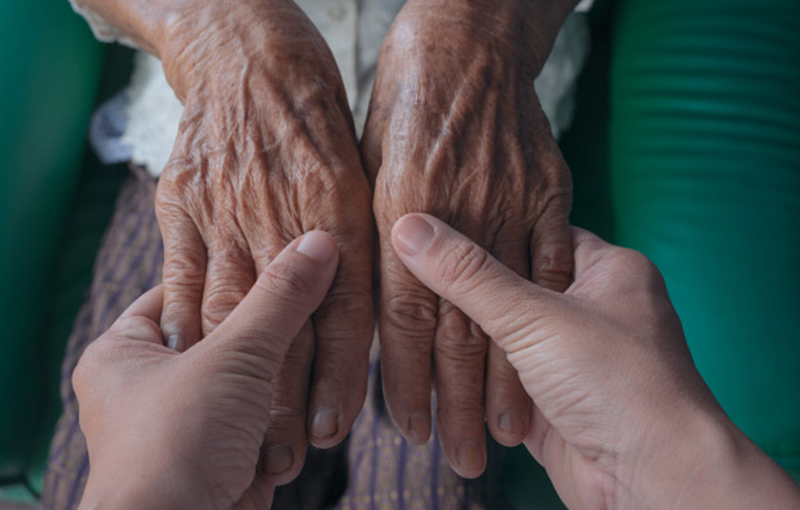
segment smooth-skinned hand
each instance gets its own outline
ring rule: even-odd
[[[106,333],[87,347],[72,377],[80,408],[80,424],[87,440],[91,469],[80,510],[107,509],[231,509],[252,510],[269,508],[275,483],[264,471],[263,445],[271,422],[276,380],[290,345],[322,301],[334,278],[338,261],[336,240],[324,232],[311,232],[291,243],[262,272],[238,306],[203,341],[180,353],[164,345],[160,324],[164,290],[158,286],[133,303]]]
[[[613,246],[587,231],[574,229],[575,278],[563,295],[525,280],[478,245],[433,216],[412,213],[396,222],[391,238],[399,258],[416,277],[440,297],[451,302],[477,323],[505,353],[532,401],[531,429],[523,441],[530,452],[546,469],[560,497],[569,508],[593,510],[639,508],[800,508],[800,491],[791,479],[730,422],[697,372],[690,355],[677,314],[671,304],[660,272],[641,253]]]
[[[379,321],[384,398],[395,422],[406,438],[417,445],[428,440],[431,429],[431,390],[435,388],[438,406],[436,413],[444,454],[457,472],[466,477],[478,476],[486,466],[485,423],[498,442],[510,446],[521,443],[530,428],[530,402],[506,357],[453,302],[435,295],[406,270],[392,247],[391,228],[397,219],[408,212],[428,212],[452,224],[521,276],[556,291],[566,290],[573,267],[569,213],[571,205],[571,179],[532,84],[547,56],[560,21],[524,0],[438,1],[410,0],[398,15],[382,47],[369,114],[361,147],[364,162],[374,186],[373,208],[380,240],[379,270]]]
[[[250,0],[232,3],[206,2],[173,18],[159,51],[169,81],[185,108],[172,156],[159,181],[155,207],[164,242],[164,306],[160,324],[169,345],[183,352],[214,332],[243,299],[265,268],[292,239],[315,228],[331,233],[341,245],[341,261],[335,280],[321,307],[300,330],[278,378],[266,466],[280,484],[294,479],[302,466],[308,439],[318,447],[332,447],[344,438],[360,410],[366,391],[368,353],[373,334],[370,190],[361,163],[352,120],[337,66],[324,39],[296,4],[279,0]]]

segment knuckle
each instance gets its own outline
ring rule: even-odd
[[[441,399],[438,411],[439,420],[443,422],[450,430],[450,432],[458,435],[462,435],[467,431],[471,432],[476,430],[476,423],[482,423],[484,415],[483,395],[482,391],[476,394],[472,394],[477,398],[452,398]]]
[[[547,138],[544,149],[539,155],[539,165],[543,172],[551,188],[555,190],[562,190],[564,191],[572,189],[572,181],[571,174],[565,160],[557,143],[551,136],[548,129]]]
[[[246,295],[246,291],[241,287],[237,285],[230,285],[228,286],[221,286],[207,290],[202,309],[202,316],[204,321],[214,322],[218,323],[223,321],[238,305],[242,301]]]
[[[571,244],[567,241],[563,242],[553,242],[541,247],[534,256],[537,258],[537,265],[542,271],[552,273],[570,273],[572,268],[573,254]]]
[[[85,349],[80,358],[78,363],[73,372],[72,377],[73,385],[77,393],[82,388],[82,384],[86,379],[91,380],[96,366],[102,365],[102,360],[106,357],[103,351],[103,340],[99,339],[89,344]]]
[[[398,295],[391,298],[388,303],[387,312],[384,317],[392,328],[409,333],[416,333],[416,336],[426,336],[432,333],[436,323],[437,317],[437,311],[434,303],[427,299],[421,298],[415,298],[410,295]]]
[[[629,249],[620,249],[619,254],[613,259],[617,270],[633,276],[638,279],[644,279],[651,282],[656,277],[660,278],[660,273],[654,264],[643,254],[637,251]]]
[[[155,213],[162,230],[170,231],[182,228],[191,218],[191,209],[197,204],[203,202],[201,193],[196,189],[197,184],[190,181],[184,173],[180,178],[176,178],[175,174],[169,175],[166,169],[160,178],[155,197]]]
[[[72,374],[72,380],[73,386],[78,394],[82,393],[82,389],[96,384],[104,369],[112,364],[119,359],[120,354],[113,344],[109,342],[109,335],[118,335],[120,330],[124,336],[126,333],[124,329],[115,331],[112,329],[88,345],[81,354],[77,365]],[[117,324],[122,326],[126,319],[125,318]]]
[[[456,282],[464,283],[472,281],[480,276],[486,269],[490,263],[491,259],[488,253],[477,245],[471,242],[461,243],[445,255],[438,264],[437,271],[444,283],[449,287]]]
[[[465,317],[452,305],[448,302],[443,302],[440,308],[440,315],[436,334],[435,347],[437,355],[449,361],[474,367],[476,363],[483,367],[488,347],[488,339],[476,324]]]
[[[471,339],[473,340],[449,341],[437,341],[435,345],[436,355],[443,361],[461,366],[465,366],[474,367],[478,364],[483,367],[487,349],[487,343],[483,340]]]
[[[318,335],[327,339],[358,340],[368,344],[371,340],[373,324],[372,320],[373,306],[371,294],[365,292],[353,291],[344,292],[332,290],[317,311],[315,317]],[[342,349],[349,348],[352,344],[348,342],[347,346],[335,341],[331,346],[335,349],[339,345]]]
[[[402,17],[398,16],[386,37],[385,46],[387,50],[401,54],[406,51],[415,50],[419,45],[423,44],[423,39],[420,34],[419,26],[419,22],[412,17]]]
[[[198,301],[182,293],[172,297],[174,299],[165,302],[161,317],[161,323],[165,337],[191,335],[195,333],[194,327],[196,322],[200,320],[201,316],[201,310]]]
[[[559,254],[554,251],[550,251],[538,257],[533,269],[533,280],[539,285],[548,289],[558,291],[563,291],[568,287],[572,272],[572,257]]]
[[[202,174],[198,169],[204,166],[203,161],[195,155],[190,152],[171,156],[162,172],[159,182],[158,194],[157,198],[164,196],[169,196],[170,192],[184,189],[191,189],[192,182],[197,181]]]
[[[628,268],[628,273],[639,281],[648,290],[648,294],[652,296],[663,296],[667,295],[667,290],[665,281],[660,271],[654,263],[645,255],[637,251],[627,249],[623,255],[626,260],[625,263]]]
[[[568,224],[570,212],[572,207],[572,183],[568,171],[564,177],[559,176],[554,178],[543,192],[540,210],[541,214],[539,218],[536,222],[539,227],[542,223],[546,222],[555,227],[561,225]]]
[[[217,310],[207,308],[203,308],[201,315],[202,327],[202,332],[205,337],[216,329],[225,319],[230,312],[230,310],[224,313],[221,309]]]
[[[206,259],[204,250],[184,245],[168,254],[164,261],[163,279],[165,285],[173,287],[181,287],[194,286],[198,284],[202,284],[205,278],[206,263]]]
[[[557,193],[557,195],[553,199],[562,201],[568,204],[571,202],[571,195],[573,188],[572,176],[560,152],[558,160],[556,164],[552,179],[553,186]]]
[[[368,290],[354,289],[343,289],[337,286],[333,286],[326,297],[320,308],[320,312],[327,314],[344,314],[349,318],[364,314],[365,308],[371,309],[373,305],[373,296]]]
[[[629,267],[633,267],[642,270],[648,270],[652,265],[649,259],[643,253],[630,249],[624,248],[620,250],[619,260]]]
[[[284,299],[302,301],[308,296],[313,293],[314,287],[308,275],[289,264],[279,261],[275,261],[265,269],[263,276],[255,283],[269,292],[280,295]]]
[[[297,400],[293,394],[291,399],[285,392],[280,392],[276,391],[270,411],[271,422],[270,429],[280,433],[280,434],[270,438],[274,441],[281,442],[285,444],[293,441],[299,443],[306,436],[304,431],[306,416],[306,410]]]
[[[277,376],[284,357],[269,346],[273,343],[262,334],[255,331],[242,331],[233,346],[231,342],[221,342],[209,348],[217,367],[221,373],[237,374],[237,381],[250,386],[249,393],[254,402],[262,403],[273,397],[275,393]]]

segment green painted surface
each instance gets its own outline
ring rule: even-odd
[[[15,484],[11,485],[0,485],[0,502],[30,503],[35,504],[37,500],[30,490],[23,484]],[[0,508],[2,508],[2,503],[0,503]]]
[[[617,242],[644,252],[661,268],[699,369],[728,414],[758,444],[797,476],[800,455],[800,195],[800,3],[795,0],[729,0],[652,2],[648,0],[622,0],[616,24],[612,72],[611,181]]]
[[[4,333],[0,344],[0,472],[6,475],[22,472],[30,455],[43,411],[44,372],[46,364],[43,335],[48,327],[53,299],[53,284],[61,232],[78,176],[85,143],[87,124],[93,104],[103,47],[95,42],[85,23],[71,11],[68,2],[61,0],[42,0],[37,2],[0,2],[0,116],[0,291],[0,321]]]

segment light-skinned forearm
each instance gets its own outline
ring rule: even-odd
[[[665,432],[652,439],[638,465],[629,467],[637,471],[631,474],[631,505],[622,504],[617,508],[649,508],[665,510],[715,509],[724,508],[731,510],[756,508],[769,509],[798,508],[800,504],[800,489],[784,471],[750,440],[721,412],[707,412],[698,410],[681,419],[677,417],[672,421],[673,426],[657,428]]]
[[[166,447],[161,458],[134,459],[125,454],[115,455],[113,445],[109,445],[108,449],[102,452],[103,458],[95,460],[78,510],[101,510],[105,509],[124,510],[214,510],[212,499],[206,482],[196,473],[191,472],[179,459],[172,458],[170,449]]]

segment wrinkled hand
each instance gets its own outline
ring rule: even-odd
[[[568,216],[571,204],[571,178],[534,92],[533,80],[551,47],[537,40],[526,2],[507,1],[457,2],[410,1],[399,14],[383,46],[362,147],[363,160],[374,183],[374,212],[380,237],[380,334],[384,392],[391,415],[403,434],[414,443],[426,442],[431,431],[430,402],[432,372],[438,397],[438,422],[444,453],[457,472],[466,477],[479,476],[486,464],[484,416],[494,437],[506,446],[520,443],[530,428],[530,401],[503,353],[450,301],[438,298],[407,271],[393,250],[390,234],[393,223],[406,212],[429,212],[452,224],[522,276],[556,291],[566,290],[573,266]]]
[[[165,245],[163,330],[169,345],[183,351],[212,333],[245,296],[258,276],[288,241],[314,228],[332,233],[341,245],[341,265],[324,303],[299,333],[280,375],[266,455],[268,468],[282,484],[297,475],[304,459],[308,419],[308,436],[315,445],[328,448],[343,439],[361,408],[366,390],[368,352],[373,332],[371,281],[371,222],[369,185],[362,169],[350,113],[335,60],[321,36],[294,2],[256,0],[232,3],[211,3],[210,11],[175,18],[170,28],[174,34],[161,54],[168,79],[185,106],[177,140],[158,187],[156,209]]]
[[[532,426],[524,444],[544,467],[565,504],[572,509],[603,510],[633,508],[742,508],[796,508],[800,501],[798,486],[729,420],[694,367],[679,321],[659,271],[640,253],[608,244],[589,232],[575,228],[575,282],[561,295],[521,279],[480,247],[439,220],[425,215],[410,215],[399,220],[394,230],[394,245],[409,270],[437,294],[451,301],[478,323],[505,352],[533,401]]]
[[[202,341],[180,354],[164,346],[159,325],[163,296],[162,287],[151,290],[129,307],[110,329],[86,349],[74,373],[73,381],[80,408],[80,425],[86,437],[91,465],[91,471],[80,509],[132,509],[252,510],[269,508],[275,483],[259,474],[260,449],[271,420],[270,410],[277,376],[290,344],[322,300],[334,277],[338,258],[335,240],[329,234],[313,232],[292,243],[268,265],[243,300],[224,322]]]

